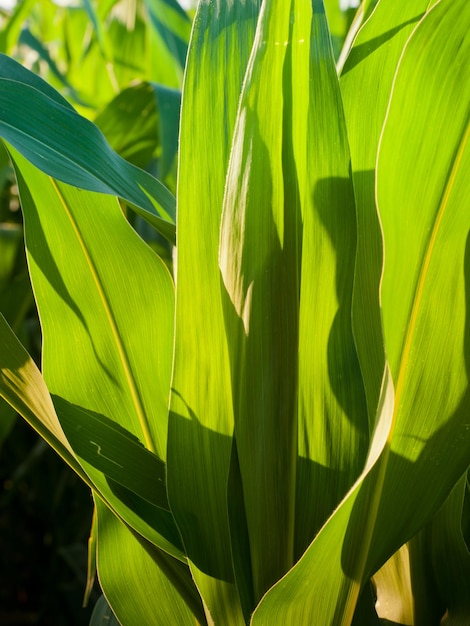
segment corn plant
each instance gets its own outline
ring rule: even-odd
[[[97,518],[92,545],[104,598],[97,609],[95,624],[113,615],[124,625],[155,624],[278,625],[467,624],[470,618],[470,571],[466,474],[470,461],[469,337],[468,333],[470,198],[470,6],[466,0],[363,0],[336,66],[323,0],[201,0],[195,17],[185,69],[181,116],[176,200],[154,177],[117,157],[98,130],[42,80],[3,56],[0,65],[0,131],[16,172],[24,217],[28,264],[43,331],[42,374],[3,320],[0,326],[1,394],[56,450],[92,489]],[[118,197],[175,245],[175,276],[126,222]]]

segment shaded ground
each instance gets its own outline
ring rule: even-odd
[[[94,592],[87,609],[81,608],[86,579],[87,544],[92,514],[92,500],[89,490],[50,448],[19,418],[16,425],[0,451],[0,622],[2,626],[34,624],[44,626],[79,626],[88,624],[98,593]]]

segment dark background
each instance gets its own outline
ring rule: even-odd
[[[18,418],[0,451],[0,625],[80,626],[89,624],[92,609],[99,595],[95,586],[87,608],[82,608],[87,569],[87,545],[90,529],[93,505],[90,490],[34,432],[22,419]]]

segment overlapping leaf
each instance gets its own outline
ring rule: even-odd
[[[43,331],[43,372],[56,409],[70,441],[95,487],[129,524],[149,539],[178,558],[182,558],[180,540],[166,501],[163,464],[166,454],[169,385],[171,369],[173,315],[173,284],[165,265],[139,238],[127,223],[115,199],[78,190],[53,180],[41,172],[10,147],[17,172],[24,214],[29,266]],[[140,477],[136,480],[128,480],[138,466]],[[157,456],[146,451],[143,444]],[[132,253],[132,265],[127,259]]]
[[[253,617],[253,624],[280,624],[293,619],[297,624],[321,617],[324,624],[350,624],[356,598],[366,579],[431,517],[469,464],[468,393],[467,358],[468,249],[467,240],[470,224],[466,203],[470,152],[468,148],[469,123],[468,94],[462,98],[462,88],[469,85],[468,67],[470,11],[467,2],[442,0],[424,18],[409,41],[399,67],[380,150],[377,175],[377,195],[385,242],[385,267],[382,289],[385,340],[394,385],[393,402],[386,402],[378,416],[377,428],[384,426],[384,434],[374,438],[378,453],[371,456],[364,474],[292,571],[268,593]],[[307,588],[300,583],[314,566],[317,574]],[[423,175],[431,182],[423,190]]]
[[[384,367],[384,354],[379,301],[379,286],[382,268],[382,238],[375,201],[375,170],[379,138],[385,117],[394,76],[406,40],[427,8],[430,0],[411,0],[407,2],[380,2],[358,34],[342,68],[340,82],[348,130],[357,214],[357,225],[358,233],[355,290],[353,305],[353,321],[357,346],[366,388],[371,433],[373,426]],[[367,6],[362,6],[364,12],[369,10]]]
[[[234,583],[226,493],[232,448],[233,416],[230,373],[225,332],[218,253],[219,234],[225,178],[240,91],[253,39],[258,11],[258,1],[252,0],[233,3],[204,1],[199,4],[194,26],[184,82],[180,142],[178,194],[178,215],[175,358],[168,447],[168,491],[170,504],[182,536],[195,579],[211,616],[218,623],[244,624],[238,592]]]
[[[106,597],[122,625],[148,624],[165,626],[170,623],[192,626],[205,623],[203,607],[186,565],[176,561],[169,561],[150,544],[137,536],[108,510],[99,499],[95,499],[98,517],[98,548],[97,557],[101,586]],[[128,586],[129,580],[136,581],[130,594]],[[119,550],[115,549],[118,544]]]
[[[164,186],[146,172],[129,164],[112,151],[105,139],[97,128],[79,115],[68,105],[63,105],[63,99],[41,80],[25,70],[20,70],[13,60],[0,55],[0,135],[40,169],[60,180],[84,189],[119,196],[129,202],[167,238],[173,242],[175,209],[173,196]],[[74,141],[63,141],[64,136],[73,137]]]

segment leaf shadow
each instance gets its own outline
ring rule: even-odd
[[[370,55],[374,53],[378,49],[383,46],[402,30],[404,28],[410,25],[415,24],[422,18],[425,12],[421,12],[414,17],[402,23],[398,26],[385,32],[381,35],[373,38],[366,42],[353,47],[349,54],[342,73],[343,76],[359,64]]]
[[[415,460],[410,460],[390,450],[380,495],[379,508],[375,522],[365,565],[365,576],[369,577],[379,569],[395,551],[408,541],[426,524],[442,505],[459,479],[465,474],[470,463],[470,430],[468,418],[470,408],[470,323],[470,233],[467,233],[464,259],[465,299],[466,305],[463,352],[467,377],[467,385],[459,404],[452,416],[426,441],[421,441],[422,449]],[[379,460],[364,479],[353,507],[343,543],[342,556],[342,567],[345,574],[354,581],[357,577],[357,564],[362,557],[363,545],[356,539],[363,535],[369,513],[376,504],[373,500],[377,485],[383,479],[380,475],[383,469]],[[430,472],[433,477],[438,476],[441,467],[446,480],[430,480]]]
[[[57,295],[62,301],[74,314],[86,332],[90,340],[90,344],[97,362],[115,386],[119,384],[114,374],[97,351],[93,337],[88,324],[79,306],[66,285],[52,253],[44,231],[36,204],[30,193],[29,189],[18,168],[16,174],[20,182],[22,209],[25,214],[25,241],[27,250],[44,276]]]

